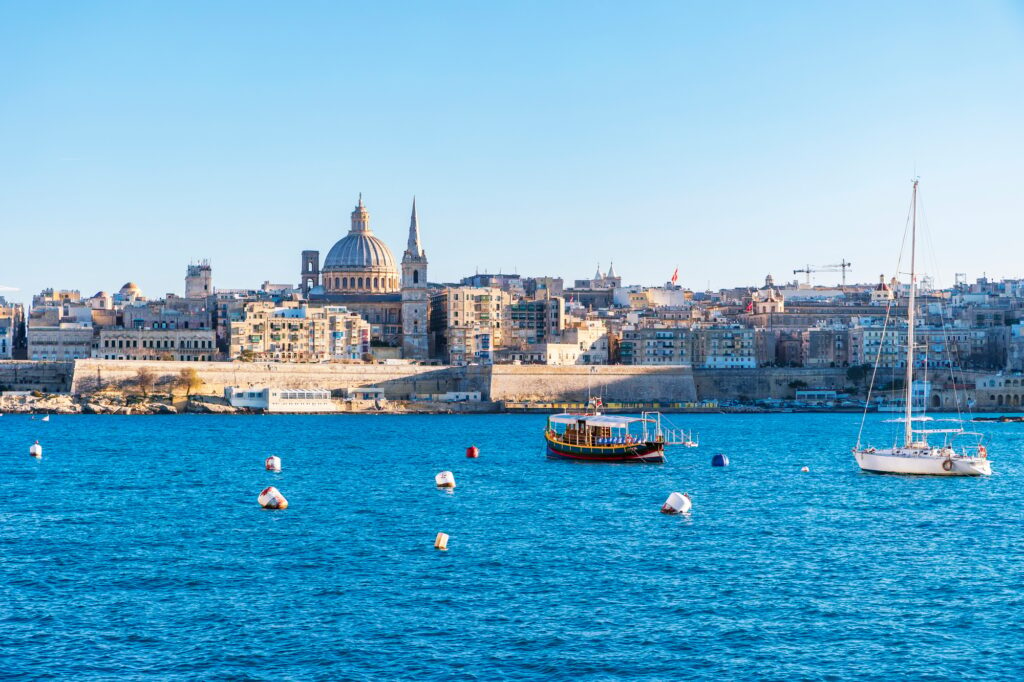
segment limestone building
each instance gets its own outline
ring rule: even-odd
[[[188,265],[185,283],[185,299],[204,299],[213,294],[212,271],[209,261],[204,259],[196,263]]]
[[[8,305],[4,298],[0,296],[0,359],[12,359],[20,336],[20,330],[24,323],[24,315],[22,305]]]
[[[765,277],[765,285],[752,295],[752,312],[756,315],[761,315],[781,313],[785,312],[785,304],[784,297],[780,291],[775,287],[771,273]]]
[[[300,362],[359,361],[370,352],[370,325],[359,315],[337,306],[310,307],[299,301],[285,301],[279,304],[269,301],[246,302],[243,311],[231,320],[229,358],[236,359],[246,356],[254,360],[281,362]]]
[[[186,361],[209,361],[217,359],[216,338],[214,329],[162,328],[143,328],[105,328],[99,330],[98,342],[92,353],[93,358],[120,360],[163,360]]]
[[[511,294],[496,287],[471,287],[462,286],[446,288],[430,296],[431,314],[430,323],[440,357],[449,364],[458,366],[470,364],[492,365],[494,358],[494,351],[506,344],[505,329],[502,324],[512,300]]]
[[[414,199],[409,229],[407,248],[402,258],[401,273],[390,248],[374,234],[370,226],[370,215],[360,195],[357,205],[351,215],[351,230],[329,250],[321,264],[319,250],[302,251],[300,281],[301,291],[311,305],[341,305],[358,314],[370,324],[372,344],[401,348],[404,357],[424,360],[429,357],[429,286],[427,282],[427,258],[420,241],[418,218]]]

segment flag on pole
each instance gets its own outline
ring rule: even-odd
[[[678,278],[678,267],[676,267],[673,274],[671,278],[671,282],[674,286],[677,282]]]

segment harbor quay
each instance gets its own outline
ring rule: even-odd
[[[201,362],[82,359],[66,362],[40,361],[0,361],[0,412],[124,412],[126,406],[135,405],[134,413],[281,411],[345,412],[378,411],[418,413],[548,411],[584,406],[598,399],[607,412],[649,408],[686,412],[725,411],[860,410],[863,404],[841,398],[855,391],[847,368],[794,368],[712,369],[683,366],[565,366],[523,365],[459,366],[399,364],[319,364],[247,362]],[[957,398],[973,401],[974,411],[1019,411],[1024,400],[1024,380],[1008,375],[972,372],[945,388],[940,376],[931,381],[929,408],[954,411]],[[318,407],[261,404],[237,397],[262,391],[315,391],[320,397]]]

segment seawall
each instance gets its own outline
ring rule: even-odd
[[[39,391],[47,393],[67,393],[71,387],[74,368],[74,362],[36,361],[6,361],[0,361],[0,391]]]
[[[318,388],[336,391],[360,387],[383,388],[388,399],[403,400],[415,394],[455,391],[479,391],[485,400],[585,401],[589,395],[599,396],[606,401],[694,401],[697,396],[690,367],[631,367],[623,366],[579,367],[521,366],[465,367],[400,365],[308,364],[220,362],[123,361],[84,359],[75,362],[71,392],[77,394],[89,393],[108,387],[129,387],[136,380],[140,367],[146,367],[153,375],[157,391],[176,382],[182,369],[194,369],[203,382],[197,393],[222,396],[224,387]]]
[[[759,368],[755,369],[697,369],[693,370],[697,393],[701,399],[739,400],[773,398],[780,399],[793,398],[795,389],[789,385],[798,381],[802,387],[816,389],[830,389],[840,391],[854,383],[847,378],[847,370],[843,368]]]
[[[691,368],[687,366],[654,367],[613,365],[598,366],[497,365],[490,368],[491,376],[490,399],[496,401],[547,401],[554,400],[584,402],[591,396],[599,396],[606,402],[690,402],[698,399]]]

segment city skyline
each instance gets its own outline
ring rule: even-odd
[[[347,232],[347,214],[363,191],[378,235],[393,247],[402,244],[412,197],[416,194],[432,281],[455,281],[478,270],[583,279],[612,260],[625,282],[658,286],[679,266],[680,284],[698,290],[755,284],[770,272],[780,282],[796,278],[793,269],[850,260],[850,281],[867,282],[893,270],[913,175],[921,174],[925,217],[934,235],[939,285],[951,285],[954,271],[993,277],[1024,275],[1003,244],[1013,237],[1024,199],[1014,192],[1024,140],[1017,122],[1024,98],[1013,86],[1024,73],[1024,21],[1018,5],[996,2],[961,7],[925,5],[779,8],[745,4],[731,10],[648,3],[628,14],[590,5],[520,8],[362,8],[310,3],[287,9],[230,3],[140,7],[122,4],[2,6],[0,57],[13,67],[1,96],[0,221],[9,258],[0,274],[0,284],[21,289],[0,294],[24,303],[44,287],[80,289],[85,296],[135,280],[149,296],[179,291],[185,263],[209,257],[218,287],[256,287],[263,281],[297,283],[294,253],[310,244],[326,248]]]

